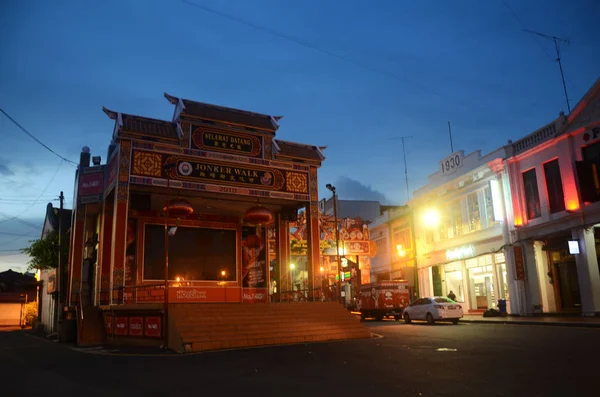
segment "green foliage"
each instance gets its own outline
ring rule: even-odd
[[[47,234],[45,238],[30,241],[31,245],[29,247],[21,249],[21,252],[31,257],[28,263],[28,271],[39,269],[40,270],[49,270],[57,267],[58,261],[58,233],[54,231]],[[68,239],[63,240],[63,261],[65,264],[69,249],[68,244]]]

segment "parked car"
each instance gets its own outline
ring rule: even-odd
[[[412,320],[425,320],[429,324],[433,324],[437,321],[450,321],[455,324],[459,323],[459,319],[463,317],[463,311],[461,305],[447,297],[427,297],[418,299],[406,307],[403,312],[404,321],[408,324],[410,324]]]

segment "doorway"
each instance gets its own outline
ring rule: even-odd
[[[557,284],[557,288],[559,293],[561,308],[564,311],[571,311],[580,310],[581,306],[581,301],[576,264],[570,260],[566,262],[555,263],[554,266]]]

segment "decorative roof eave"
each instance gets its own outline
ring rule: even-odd
[[[110,119],[116,120],[114,128],[112,137],[113,141],[117,139],[118,137],[118,132],[123,126],[123,122],[121,113],[119,112],[112,111],[103,106],[102,108],[103,110],[107,115]]]
[[[289,145],[298,147],[307,148],[315,151],[318,155],[321,161],[325,160],[326,157],[322,151],[327,146],[317,146],[313,145],[305,144],[278,139],[274,139],[272,143],[277,144],[277,142]],[[304,157],[296,157],[288,155],[277,153],[278,156],[293,158],[297,158],[311,160],[315,161],[315,159],[308,159]],[[280,150],[279,144],[277,146],[278,150]]]
[[[182,99],[171,95],[165,92],[164,95],[165,97],[171,104],[176,105],[175,108],[173,118],[173,122],[177,122],[179,119],[181,113],[185,110],[185,106]]]
[[[186,116],[199,119],[222,123],[234,126],[247,127],[264,133],[268,133],[274,135],[279,126],[278,121],[284,116],[272,116],[265,114],[227,107],[181,98],[165,93],[164,94],[165,98],[172,104],[176,106],[174,117],[174,121],[179,118],[181,113],[185,113]],[[185,100],[191,105],[196,105],[217,111],[233,113],[269,120],[270,127],[240,123],[232,120],[220,119],[211,118],[205,115],[197,115],[185,106]]]

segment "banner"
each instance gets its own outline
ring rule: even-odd
[[[266,228],[244,226],[242,229],[242,284],[243,290],[242,295],[243,301],[252,303],[259,302],[267,302],[267,283],[268,279],[267,266],[267,248]]]

